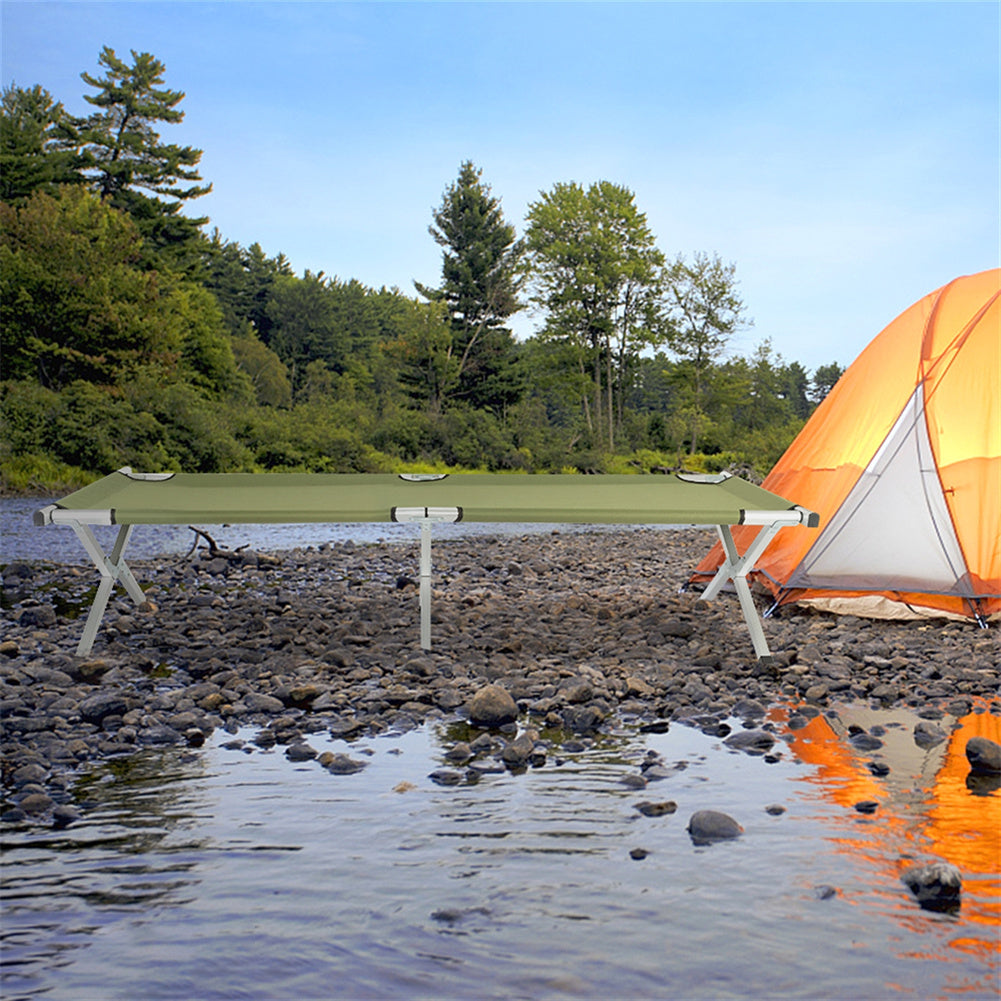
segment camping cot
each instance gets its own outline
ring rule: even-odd
[[[732,581],[758,659],[771,654],[745,577],[777,532],[786,527],[818,524],[817,514],[726,472],[716,475],[667,474],[663,475],[345,474],[137,473],[125,467],[34,513],[36,525],[62,524],[71,526],[102,576],[76,654],[89,655],[112,590],[118,582],[138,605],[146,597],[123,556],[133,527],[146,524],[329,523],[386,522],[420,524],[420,645],[431,648],[431,532],[434,523],[469,522],[612,524],[653,525],[668,527],[715,526],[727,556],[702,595],[707,600],[714,598],[728,581]],[[743,554],[737,553],[730,527],[737,525],[760,526],[756,538]],[[93,531],[95,524],[120,526],[110,553],[104,552]]]

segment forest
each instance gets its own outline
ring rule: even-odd
[[[202,150],[172,144],[161,134],[183,120],[183,92],[167,88],[165,66],[150,53],[131,52],[131,61],[104,47],[97,75],[81,72],[91,113],[77,118],[40,85],[4,87],[0,123],[0,475],[5,491],[40,492],[71,488],[125,465],[144,471],[426,471],[456,469],[525,472],[737,471],[756,479],[772,466],[843,371],[835,362],[811,373],[774,353],[766,336],[748,358],[732,353],[733,337],[750,326],[733,264],[712,252],[669,256],[661,250],[629,188],[606,181],[557,183],[529,206],[519,235],[477,165],[467,160],[445,186],[428,233],[441,249],[441,279],[435,288],[415,282],[413,293],[308,271],[296,274],[283,254],[234,243],[190,210],[212,187],[198,174]],[[507,324],[526,308],[538,321],[532,335],[518,341]]]

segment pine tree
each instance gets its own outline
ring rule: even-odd
[[[52,194],[59,184],[83,182],[78,171],[83,161],[75,148],[77,139],[70,117],[42,86],[36,85],[29,90],[13,86],[3,89],[0,111],[0,199],[7,202],[17,202],[26,199],[37,189]]]
[[[445,190],[441,205],[434,213],[429,233],[442,249],[442,285],[434,289],[415,282],[418,292],[430,301],[445,304],[453,334],[451,351],[453,360],[454,382],[446,395],[466,400],[474,406],[498,411],[516,400],[521,393],[514,372],[515,345],[510,331],[503,326],[506,319],[522,308],[518,296],[521,283],[520,264],[523,246],[516,240],[515,229],[504,221],[501,205],[470,160],[462,163],[457,180]]]
[[[132,51],[133,65],[129,66],[105,45],[98,60],[108,71],[102,79],[85,72],[80,75],[84,82],[100,91],[95,95],[85,95],[85,100],[99,110],[81,122],[83,147],[92,159],[95,183],[102,200],[114,200],[123,191],[141,189],[182,201],[201,196],[211,190],[211,185],[183,187],[181,182],[202,180],[195,169],[202,155],[199,149],[161,143],[159,133],[152,127],[159,122],[174,124],[181,122],[185,114],[176,108],[185,96],[184,92],[162,89],[165,66],[149,53]]]

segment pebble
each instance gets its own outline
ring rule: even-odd
[[[1001,773],[1001,745],[986,738],[980,737],[973,737],[966,743],[965,753],[972,771],[976,773],[997,775]]]
[[[654,802],[644,801],[635,805],[635,809],[645,816],[652,817],[658,817],[672,814],[677,811],[677,803],[673,801]]]
[[[962,876],[960,870],[952,864],[937,862],[924,865],[914,866],[904,871],[901,878],[914,895],[922,908],[929,910],[951,912],[958,910],[961,904]]]
[[[750,754],[762,754],[771,749],[776,739],[771,733],[762,729],[753,729],[735,732],[723,741],[726,746],[734,749],[743,751]]]
[[[428,777],[437,785],[446,786],[454,786],[460,784],[464,778],[464,773],[451,769],[438,769],[431,772]]]
[[[700,810],[693,814],[686,828],[693,842],[700,845],[739,837],[743,830],[740,824],[733,818],[727,814],[712,810]]]
[[[349,756],[343,753],[334,753],[328,751],[319,755],[318,762],[331,773],[340,775],[353,774],[362,770],[367,766],[367,762]]]
[[[925,750],[930,749],[944,742],[948,735],[940,726],[922,719],[914,726],[913,738],[916,745]]]

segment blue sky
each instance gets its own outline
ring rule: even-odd
[[[520,234],[527,206],[557,182],[609,180],[632,189],[664,254],[710,252],[734,263],[752,326],[733,341],[734,353],[749,355],[766,337],[787,362],[849,364],[880,329],[913,302],[954,277],[999,265],[999,6],[995,3],[404,3],[260,2],[3,0],[2,84],[42,85],[72,113],[88,111],[81,71],[101,75],[97,60],[101,47],[151,52],[166,65],[166,86],[185,91],[183,125],[162,128],[163,139],[204,149],[200,173],[215,189],[190,207],[230,240],[286,254],[293,266],[414,293],[413,280],[437,284],[441,251],[426,232],[434,209],[465,158],[475,162]],[[514,328],[526,336],[539,321],[523,313]]]

